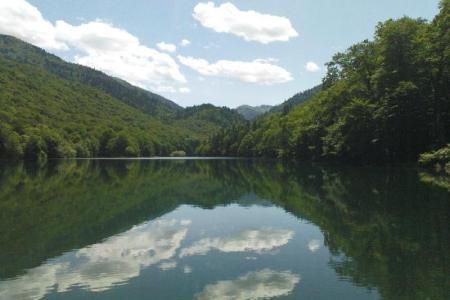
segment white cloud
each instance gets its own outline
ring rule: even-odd
[[[189,247],[183,248],[180,252],[180,257],[199,255],[204,255],[214,249],[224,252],[247,252],[254,251],[252,252],[268,251],[282,246],[287,244],[294,234],[293,231],[288,230],[274,229],[267,228],[269,229],[253,230],[245,230],[233,236],[225,238],[207,238],[199,240]]]
[[[8,1],[2,0],[0,3],[0,33],[14,36],[37,46],[50,50],[66,50],[67,46],[64,42],[56,38],[56,31],[52,23],[44,19],[39,10],[35,7],[31,5],[26,1],[22,0],[12,0]]]
[[[240,300],[250,300],[269,299],[289,295],[300,281],[300,276],[289,271],[276,271],[268,269],[264,269],[256,272],[251,272],[239,277],[235,280],[219,281],[213,284],[207,285],[200,293],[196,295],[196,299],[200,300],[209,299],[223,300],[227,299]]]
[[[191,92],[191,89],[189,88],[183,87],[178,89],[179,93],[186,94]]]
[[[73,26],[63,21],[57,21],[56,26],[58,36],[65,39],[67,43],[81,52],[81,54],[75,56],[75,61],[80,64],[100,70],[110,75],[118,77],[126,80],[133,84],[149,89],[158,90],[162,86],[166,85],[170,86],[186,82],[185,77],[181,73],[178,65],[174,59],[169,55],[147,47],[141,44],[137,38],[126,31],[115,27],[113,25],[97,21],[87,23],[77,26]]]
[[[65,292],[75,285],[90,291],[104,291],[138,276],[143,268],[159,264],[160,269],[169,269],[174,267],[174,263],[171,259],[175,256],[177,250],[186,236],[188,229],[185,223],[174,220],[161,220],[137,226],[122,234],[109,238],[103,242],[76,251],[75,255],[69,254],[30,270],[25,274],[12,280],[0,282],[0,299],[41,299],[49,292],[55,291],[60,292]]]
[[[249,83],[256,83],[265,85],[269,85],[287,82],[293,79],[291,74],[283,68],[273,64],[271,60],[258,59],[248,62],[240,61],[220,60],[215,63],[209,63],[207,60],[190,57],[178,56],[180,63],[187,66],[205,76],[215,76],[236,79]]]
[[[261,13],[254,11],[242,11],[232,4],[228,2],[216,7],[213,2],[198,3],[194,8],[193,17],[205,27],[221,33],[230,33],[245,39],[247,41],[256,41],[265,44],[277,41],[287,41],[291,38],[298,36],[289,19],[285,17],[275,16]]]
[[[314,73],[319,71],[322,69],[314,62],[311,61],[306,64],[305,68],[308,72],[312,72]]]
[[[157,46],[160,50],[165,51],[172,53],[174,53],[175,52],[177,48],[176,45],[169,43],[161,42],[157,44]]]
[[[73,50],[76,54],[73,59],[77,63],[97,69],[111,75],[125,80],[140,87],[152,90],[158,90],[162,86],[170,86],[175,90],[178,85],[188,81],[180,71],[177,62],[169,55],[148,47],[140,43],[139,39],[125,30],[116,27],[104,21],[98,20],[78,25],[72,25],[60,20],[54,24],[44,19],[38,9],[24,0],[15,0],[13,1],[0,1],[0,33],[13,35],[33,44],[48,50]],[[167,50],[172,49],[169,44]]]
[[[184,39],[180,42],[180,46],[185,47],[189,46],[190,44],[191,46],[191,42],[189,40],[185,39]]]

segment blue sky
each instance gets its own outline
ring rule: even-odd
[[[312,87],[320,82],[325,70],[323,65],[338,51],[344,50],[354,43],[372,37],[376,23],[391,18],[397,18],[405,15],[430,19],[438,12],[438,0],[250,0],[222,1],[138,0],[130,1],[108,0],[0,0],[0,33],[11,34],[40,46],[68,60],[93,67],[165,96],[184,106],[194,105],[208,102],[217,105],[233,107],[243,104],[257,105],[266,104],[278,104],[298,92]],[[183,47],[182,40],[189,40]]]

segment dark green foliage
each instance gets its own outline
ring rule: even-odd
[[[209,104],[201,104],[203,105],[189,107],[177,113],[174,118],[173,122],[182,127],[190,129],[205,136],[209,136],[211,133],[216,131],[218,127],[225,128],[238,124],[244,123],[244,119],[238,112],[226,107],[219,107]]]
[[[328,71],[322,86],[307,92],[314,95],[309,101],[298,101],[256,120],[251,126],[243,126],[218,132],[201,149],[207,153],[218,155],[286,157],[307,160],[387,161],[415,161],[420,153],[442,146],[450,140],[450,78],[449,73],[450,51],[450,0],[443,0],[440,5],[441,11],[431,24],[421,19],[413,19],[406,17],[396,20],[389,20],[378,25],[373,41],[364,41],[349,48],[346,52],[336,54],[328,65]]]

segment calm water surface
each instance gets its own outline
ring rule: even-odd
[[[414,168],[358,168],[309,165],[285,165],[279,162],[235,160],[211,160],[109,161],[59,161],[38,167],[30,164],[0,164],[0,299],[294,299],[450,299],[450,192],[445,188],[428,184]]]

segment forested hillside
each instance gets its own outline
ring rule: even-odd
[[[244,119],[238,113],[225,108],[219,108],[212,106],[185,109],[166,99],[89,68],[68,63],[40,49],[8,36],[0,36],[0,158],[37,159],[72,157],[150,156],[161,155],[169,155],[172,151],[181,150],[192,155],[199,144],[210,134],[228,125],[244,123]]]
[[[279,105],[272,107],[270,111],[273,112],[281,112],[286,113],[296,106],[297,106],[312,98],[314,96],[322,89],[322,88],[321,84],[317,86],[312,88],[299,93],[298,93]]]
[[[404,17],[397,20],[389,20],[377,26],[374,39],[355,44],[343,53],[337,53],[327,65],[328,69],[320,91],[309,100],[290,109],[268,115],[249,125],[245,125],[221,131],[209,139],[208,143],[202,146],[202,151],[210,155],[251,156],[279,157],[306,160],[395,161],[412,161],[417,159],[420,153],[440,147],[450,141],[450,77],[449,73],[450,55],[450,0],[443,0],[440,5],[440,12],[432,22]]]
[[[38,66],[59,78],[77,82],[91,86],[101,90],[126,103],[145,112],[150,113],[154,116],[161,118],[165,117],[170,114],[183,109],[175,103],[158,95],[131,85],[124,81],[117,78],[111,77],[99,71],[79,65],[68,63],[56,56],[48,53],[44,50],[29,44],[23,42],[11,36],[0,35],[0,56],[6,59],[15,61],[16,63]]]
[[[416,161],[420,153],[437,149],[450,142],[450,77],[449,73],[450,53],[450,0],[442,0],[439,14],[431,21],[406,17],[396,20],[389,20],[377,26],[373,40],[366,40],[351,47],[345,52],[336,54],[327,65],[327,73],[321,85],[296,95],[248,123],[238,111],[206,104],[185,109],[167,99],[90,68],[66,62],[55,56],[10,36],[0,35],[0,158],[37,159],[66,157],[121,156],[144,156],[167,155],[180,149],[189,155],[258,156],[312,160],[385,161]]]

